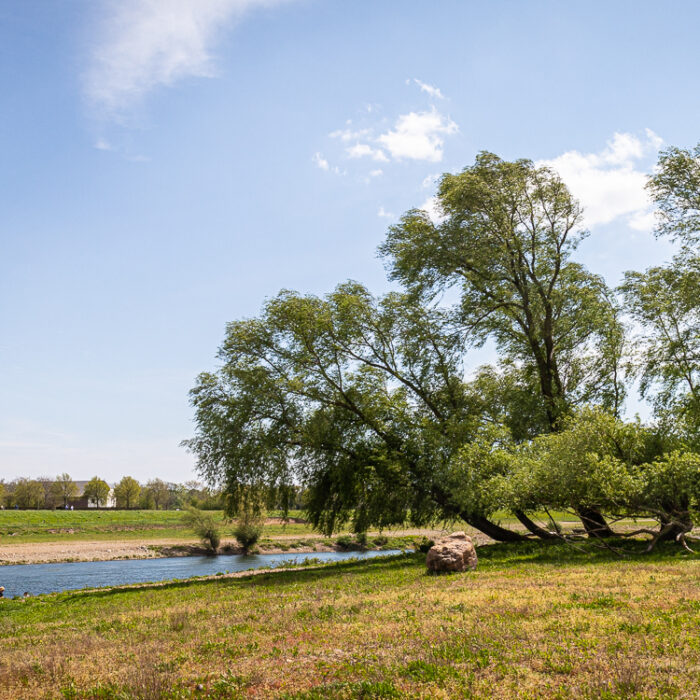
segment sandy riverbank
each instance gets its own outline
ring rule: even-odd
[[[141,559],[176,556],[193,556],[206,554],[206,550],[193,538],[166,539],[80,541],[4,544],[0,545],[0,565],[51,563],[79,561],[101,561],[131,559]],[[313,545],[290,548],[285,541],[300,540],[299,536],[280,536],[273,539],[273,546],[262,546],[260,552],[265,553],[334,551],[334,548],[323,544],[324,538],[318,537],[317,542]],[[420,536],[425,535],[433,540],[447,533],[441,530],[405,529],[382,533],[390,537]],[[241,551],[233,539],[222,540],[221,553],[234,554]],[[479,545],[491,541],[480,533],[470,533]],[[307,542],[315,537],[303,537]],[[279,542],[281,546],[275,547],[274,542]],[[369,533],[370,537],[379,533]]]

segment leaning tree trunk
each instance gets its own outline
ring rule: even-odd
[[[541,539],[548,540],[560,539],[559,535],[541,527],[533,521],[522,511],[517,510],[513,513],[519,521],[525,526],[527,530]]]
[[[579,508],[576,513],[581,520],[587,535],[590,537],[599,538],[611,537],[616,536],[614,532],[609,526],[602,514],[596,508]]]
[[[520,533],[502,527],[494,523],[482,516],[470,516],[462,515],[461,518],[471,526],[497,541],[502,542],[520,542],[526,540],[526,537]]]
[[[687,509],[688,507],[688,502],[681,502],[680,507],[675,508],[668,504],[664,504],[665,511],[671,515],[661,519],[661,526],[659,534],[656,539],[657,542],[676,540],[682,535],[692,531],[693,527],[693,522]]]
[[[451,501],[446,491],[441,487],[434,484],[432,487],[432,496],[436,503],[440,505],[446,513],[451,513],[465,521],[467,524],[493,539],[499,542],[520,542],[528,539],[520,533],[502,527],[492,522],[483,516],[464,513],[460,511]]]

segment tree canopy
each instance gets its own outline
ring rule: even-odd
[[[124,476],[114,488],[114,494],[118,508],[124,508],[128,509],[137,507],[139,495],[141,491],[141,486],[137,480],[129,476]]]
[[[658,519],[661,534],[685,537],[697,514],[700,465],[689,437],[697,436],[698,326],[698,275],[694,211],[697,155],[668,153],[650,187],[662,209],[662,231],[683,240],[682,249],[671,265],[628,275],[622,290],[624,309],[606,282],[572,257],[586,235],[580,207],[556,173],[526,160],[508,162],[483,151],[471,167],[442,177],[437,194],[438,222],[419,209],[409,210],[389,232],[380,249],[391,277],[402,289],[377,298],[358,282],[348,281],[323,298],[285,290],[266,302],[259,317],[229,323],[219,352],[220,370],[201,374],[191,394],[197,427],[195,436],[184,443],[196,456],[200,473],[227,493],[230,512],[246,507],[246,494],[289,493],[300,484],[306,489],[305,508],[315,526],[328,533],[349,521],[356,531],[398,523],[461,519],[498,540],[520,540],[524,534],[498,526],[493,517],[500,509],[510,510],[533,536],[560,537],[556,526],[540,527],[527,514],[535,509],[566,508],[579,515],[589,535],[613,535],[604,518],[643,514]],[[657,415],[687,416],[685,432],[620,420],[629,358],[621,315],[624,310],[639,324],[644,338],[635,362],[643,393],[656,392]],[[469,367],[470,349],[493,340],[500,354],[497,364],[476,369]],[[679,161],[689,170],[681,177]]]
[[[401,282],[415,295],[431,298],[454,287],[459,292],[459,304],[454,315],[473,343],[481,344],[492,337],[506,360],[521,364],[541,399],[550,429],[555,429],[559,418],[578,403],[598,401],[617,412],[624,393],[618,370],[622,341],[614,297],[603,280],[570,258],[585,235],[580,207],[556,173],[526,160],[507,162],[490,153],[481,152],[474,163],[457,175],[445,174],[440,182],[436,199],[443,218],[435,224],[423,210],[411,210],[391,229],[380,251],[385,256],[391,278]]]
[[[105,505],[108,499],[110,491],[111,490],[109,484],[105,481],[96,476],[95,476],[84,486],[83,494],[94,504],[99,507]]]

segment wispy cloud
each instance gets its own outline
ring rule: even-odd
[[[381,206],[378,211],[377,213],[378,217],[388,219],[395,219],[396,217],[394,214],[389,212],[385,210],[383,206]]]
[[[431,188],[436,185],[440,178],[440,173],[431,173],[426,176],[423,180],[421,184],[422,188]]]
[[[86,97],[94,108],[111,117],[122,115],[154,88],[173,85],[176,81],[189,77],[212,77],[216,72],[212,50],[221,29],[239,19],[250,10],[280,3],[284,0],[104,0],[104,12],[95,28],[90,63],[84,75],[84,86]]]
[[[590,226],[609,223],[621,218],[632,228],[638,230],[650,230],[655,223],[651,203],[645,190],[648,169],[664,141],[650,129],[646,129],[642,135],[627,133],[616,133],[600,152],[584,153],[572,150],[552,159],[538,162],[538,165],[547,165],[557,171],[573,193],[583,204],[586,224]]]
[[[317,167],[323,170],[328,171],[330,166],[328,160],[324,158],[320,152],[316,152],[313,157],[313,161]]]
[[[330,137],[339,139],[343,142],[348,142],[354,140],[362,140],[371,136],[371,129],[363,129],[353,130],[351,127],[346,129],[339,129],[334,131],[329,134]]]
[[[97,150],[110,151],[114,150],[113,146],[106,139],[100,138],[95,142],[94,146]]]
[[[383,176],[383,170],[379,168],[372,170],[362,179],[365,184],[370,184],[374,180],[379,177]]]
[[[439,88],[435,86],[426,83],[418,79],[414,78],[413,81],[422,91],[427,93],[431,97],[440,99],[444,99],[445,97]],[[408,80],[407,83],[411,83]]]

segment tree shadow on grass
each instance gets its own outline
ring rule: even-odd
[[[495,544],[482,546],[477,549],[480,567],[491,570],[511,566],[529,564],[573,565],[594,565],[604,563],[619,563],[625,561],[640,563],[677,563],[681,561],[700,561],[700,553],[690,553],[674,542],[659,543],[653,552],[647,554],[648,541],[619,538],[608,538],[605,542],[590,540],[578,540],[574,542],[550,542],[535,540],[521,543]]]

